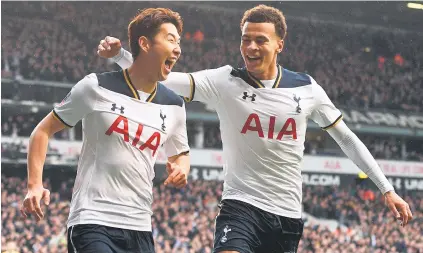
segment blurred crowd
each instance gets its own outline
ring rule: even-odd
[[[40,114],[31,114],[23,115],[25,114],[17,115],[5,115],[3,112],[1,120],[1,132],[2,136],[23,137],[29,137],[36,126],[42,119],[46,115]],[[54,135],[54,138],[60,140],[69,140],[69,129],[65,129],[61,131]],[[82,140],[82,134],[79,139]]]
[[[405,140],[401,138],[387,137],[365,136],[362,140],[376,159],[387,159],[398,160],[419,161],[423,161],[423,141],[418,139],[412,138]],[[403,150],[403,146],[405,147]]]
[[[287,18],[288,34],[284,51],[279,58],[280,64],[289,69],[310,74],[322,85],[335,104],[340,106],[364,108],[384,108],[407,111],[423,112],[423,102],[420,92],[423,86],[423,34],[393,30],[383,30],[369,27]],[[2,78],[52,81],[74,83],[88,73],[114,70],[119,68],[96,55],[98,41],[106,35],[111,35],[122,39],[124,47],[128,49],[126,26],[139,8],[158,7],[161,3],[133,2],[108,2],[106,6],[93,2],[6,2],[2,5],[1,62]],[[405,228],[401,228],[384,205],[383,198],[378,192],[354,185],[343,189],[330,187],[304,186],[303,210],[317,218],[336,220],[340,225],[336,230],[311,222],[307,222],[298,252],[356,252],[370,252],[375,253],[390,252],[423,253],[423,192],[407,192],[401,193],[411,205],[416,220]],[[178,190],[160,185],[154,187],[153,222],[153,233],[157,252],[186,253],[202,253],[211,252],[213,240],[213,226],[222,190],[222,183],[214,181],[192,181],[186,189]],[[73,178],[52,188],[51,202],[48,208],[44,208],[47,218],[37,224],[32,219],[24,220],[18,211],[25,193],[26,181],[16,177],[6,177],[2,174],[1,182],[2,222],[2,252],[36,252],[57,253],[66,252],[66,232],[65,225],[69,209]],[[238,10],[236,14],[198,8],[194,7],[171,7],[182,15],[185,21],[182,43],[182,56],[174,70],[189,72],[230,64],[236,67],[242,67],[242,59],[239,52],[239,22],[243,10]],[[423,161],[423,142],[419,140],[363,136],[362,140],[377,159],[389,159]],[[18,82],[2,87],[2,99],[21,101],[33,100],[51,103],[60,101],[67,93],[66,89],[55,89],[48,86],[25,85]],[[39,113],[13,113],[2,106],[1,136],[29,136],[36,125],[44,115]],[[222,149],[219,124],[206,124],[199,126],[198,122],[188,122],[189,143],[192,147]],[[2,143],[2,156],[18,157],[26,152],[22,143],[11,145]],[[305,154],[323,155],[324,139],[305,142]],[[72,136],[77,140],[82,140],[80,123],[72,134],[69,129],[59,133],[53,138],[67,140]],[[44,185],[50,189],[53,183],[47,178]]]
[[[335,104],[351,107],[372,108],[387,108],[421,112],[423,107],[420,97],[420,90],[423,85],[423,34],[392,30],[382,30],[374,28],[344,24],[325,23],[311,19],[307,20],[288,19],[288,35],[285,45],[285,49],[280,58],[280,63],[287,68],[297,71],[311,74],[325,89]],[[4,12],[2,19],[2,77],[12,76],[22,78],[74,82],[91,72],[102,72],[118,68],[105,60],[96,56],[98,41],[106,35],[116,36],[122,39],[127,50],[126,28],[130,18],[136,15],[136,10],[148,7],[157,7],[159,3],[129,2],[123,4],[116,2],[101,6],[94,2],[9,2],[2,5]],[[243,13],[240,9],[235,16],[233,12],[218,12],[210,9],[204,10],[194,5],[190,7],[171,7],[182,15],[185,21],[185,26],[182,43],[182,56],[174,71],[194,71],[229,64],[238,67],[242,66],[242,61],[239,51],[239,21]],[[213,18],[218,14],[219,18]]]
[[[304,250],[299,252],[391,252],[423,252],[423,228],[422,224],[423,218],[423,192],[416,192],[400,193],[410,205],[415,219],[408,227],[404,228],[400,227],[397,222],[393,219],[389,209],[384,206],[384,199],[380,192],[371,190],[364,187],[357,187],[353,186],[348,189],[342,190],[336,187],[306,186],[303,192],[303,210],[308,213],[320,218],[337,220],[341,226],[346,226],[343,228],[339,227],[332,232],[325,228],[309,226],[305,229],[305,236],[302,242]]]
[[[356,186],[352,183],[351,187],[341,189],[337,187],[305,186],[303,190],[303,207],[305,212],[317,218],[328,219],[338,222],[338,228],[332,229],[315,221],[311,222],[305,219],[306,224],[298,252],[315,253],[347,252],[372,252],[384,253],[392,252],[423,253],[423,226],[421,226],[423,217],[423,192],[410,192],[400,193],[410,204],[415,220],[405,228],[400,227],[384,204],[383,198],[380,193],[368,189],[364,187]],[[154,241],[157,253],[204,253],[211,252],[213,243],[213,225],[222,191],[222,183],[215,181],[191,181],[185,189],[179,190],[165,186],[161,184],[154,187],[153,219],[152,220]],[[16,177],[7,177],[2,175],[1,181],[2,203],[2,252],[32,252],[57,253],[66,252],[66,230],[65,226],[69,209],[73,179],[61,183],[55,182],[56,186],[52,188],[50,179],[45,179],[45,187],[52,189],[51,200],[49,207],[42,206],[46,218],[37,224],[32,218],[24,220],[19,212],[19,206],[22,202],[25,193],[26,181]]]

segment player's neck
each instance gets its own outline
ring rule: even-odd
[[[254,73],[250,72],[250,74],[254,77],[259,80],[272,80],[276,78],[278,74],[278,68],[276,63],[275,63],[268,69],[260,73]]]
[[[148,93],[152,93],[157,85],[157,81],[155,80],[151,80],[148,74],[150,73],[144,73],[147,72],[142,70],[146,69],[136,65],[140,65],[138,64],[134,62],[128,69],[129,77],[130,78],[132,83],[137,90],[142,91]]]

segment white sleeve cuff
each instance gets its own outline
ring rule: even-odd
[[[123,69],[127,69],[128,68],[132,65],[133,61],[132,54],[124,49],[122,47],[120,51],[116,56],[110,58]]]
[[[121,48],[119,52],[116,56],[115,56],[110,59],[116,63],[122,59],[124,55],[125,50],[122,48]]]

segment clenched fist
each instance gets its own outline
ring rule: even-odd
[[[105,39],[101,40],[98,46],[97,54],[101,57],[106,58],[111,58],[119,54],[120,51],[122,46],[120,40],[114,37],[106,36]]]

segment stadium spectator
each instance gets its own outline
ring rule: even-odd
[[[343,23],[326,23],[316,20],[303,20],[288,18],[288,28],[296,33],[289,33],[280,63],[290,69],[311,74],[325,89],[335,104],[346,107],[375,108],[423,112],[421,89],[423,85],[423,34],[392,30],[382,30],[377,28],[353,26]],[[26,79],[73,83],[90,72],[103,72],[119,68],[95,55],[98,40],[108,34],[126,40],[125,27],[134,9],[141,9],[156,4],[145,2],[128,2],[123,5],[118,2],[109,2],[103,7],[94,2],[27,2],[2,2],[1,65],[2,78],[16,79],[8,89],[2,89],[2,99],[41,101],[49,104],[57,102],[67,94],[68,88],[60,90],[46,86],[25,85],[18,82],[22,78]],[[303,210],[317,218],[337,221],[340,225],[336,230],[311,222],[307,222],[298,252],[372,252],[376,253],[393,252],[423,253],[423,192],[407,192],[403,193],[415,216],[414,221],[405,229],[396,226],[384,208],[381,195],[377,192],[353,185],[349,188],[341,189],[333,187],[304,186]],[[156,252],[191,252],[200,253],[211,252],[213,239],[213,225],[222,191],[221,182],[209,181],[195,181],[183,190],[174,190],[160,185],[154,188],[154,202],[153,233],[156,244]],[[50,207],[46,210],[46,219],[38,224],[33,224],[34,220],[22,220],[18,211],[26,184],[23,179],[1,175],[2,224],[1,252],[36,252],[57,253],[66,252],[66,223],[73,180],[58,182],[46,178],[45,185],[52,190]],[[227,24],[237,24],[241,16],[230,13],[177,6],[177,10],[185,19],[185,38],[182,42],[183,55],[174,70],[183,72],[211,68],[228,63],[238,67],[243,62],[239,54],[239,27]],[[423,161],[423,145],[421,140],[379,137],[364,137],[364,142],[378,159],[395,159]],[[34,126],[40,120],[37,113],[16,113],[2,108],[1,134],[7,137],[28,137]],[[198,122],[189,122],[189,143],[202,148],[221,149],[219,125],[207,124],[200,128]],[[2,158],[20,159],[25,158],[26,147],[20,140],[12,144],[2,144]],[[306,141],[305,154],[324,155],[323,140]],[[71,134],[67,131],[53,138],[68,140]],[[78,125],[75,135],[77,140],[83,139]]]
[[[423,101],[419,97],[419,89],[423,86],[422,53],[423,37],[417,33],[351,26],[347,24],[330,24],[317,21],[288,20],[290,29],[295,30],[294,34],[288,36],[281,62],[286,67],[297,71],[310,73],[323,86],[335,104],[351,107],[370,108],[385,108],[412,111],[422,111]],[[135,8],[148,7],[151,3],[128,3],[123,6],[117,3],[109,3],[107,7],[100,8],[92,3],[6,3],[3,8],[7,14],[2,23],[2,71],[3,75],[21,75],[25,78],[71,82],[82,79],[87,69],[91,72],[112,70],[116,67],[95,55],[97,41],[107,33],[126,40],[125,29],[126,20],[122,17],[131,16]],[[182,41],[183,55],[175,70],[183,72],[211,68],[227,63],[238,66],[242,63],[239,53],[238,43],[239,27],[226,25],[235,22],[240,18],[232,13],[219,12],[219,19],[204,17],[217,15],[212,11],[180,7],[175,9],[183,16],[196,22],[186,22],[185,31],[192,39]],[[115,9],[120,9],[120,15],[115,15]]]
[[[379,192],[352,185],[346,188],[315,186],[304,186],[304,211],[316,217],[339,221],[339,227],[333,230],[328,227],[312,222],[307,223],[300,244],[299,252],[378,252],[382,253],[395,252],[404,252],[423,253],[423,242],[421,221],[423,218],[423,192],[403,192],[402,194],[411,206],[416,219],[405,229],[395,225],[394,218],[385,214],[390,211],[384,207],[383,198]],[[187,188],[179,190],[158,185],[154,188],[153,221],[153,235],[155,239],[156,252],[185,252],[200,253],[211,252],[213,240],[213,223],[218,210],[217,205],[222,193],[222,183],[217,181],[202,181],[198,180],[190,183]],[[1,180],[2,202],[2,252],[33,252],[60,253],[66,251],[66,229],[65,224],[69,210],[69,200],[73,183],[73,179],[57,183],[53,189],[49,179],[45,180],[45,185],[52,189],[50,208],[42,207],[46,213],[44,220],[35,225],[35,220],[22,220],[19,211],[19,205],[22,201],[22,192],[26,186],[26,182],[19,178],[2,176]],[[373,195],[374,199],[367,199],[366,195]]]

